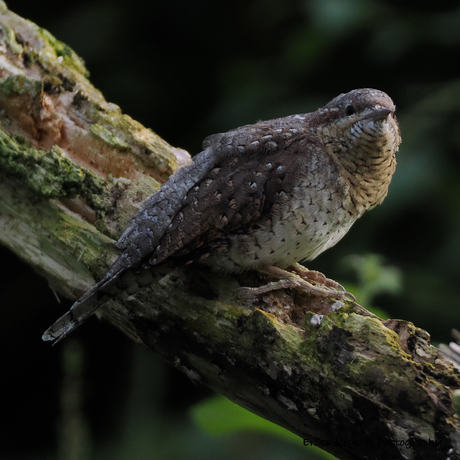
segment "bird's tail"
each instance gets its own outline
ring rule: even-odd
[[[54,341],[53,346],[64,338],[80,325],[96,311],[101,306],[111,297],[104,291],[112,285],[115,279],[115,275],[103,279],[73,304],[70,310],[51,325],[43,334],[42,340],[47,341]]]

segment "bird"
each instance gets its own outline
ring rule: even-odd
[[[396,153],[401,142],[400,129],[395,115],[396,105],[384,91],[368,88],[360,88],[341,94],[316,111],[259,122],[207,137],[203,144],[203,151],[194,157],[193,161],[180,169],[157,191],[146,200],[116,244],[122,253],[98,283],[73,304],[70,310],[46,330],[41,339],[58,343],[95,312],[110,297],[109,290],[127,271],[141,271],[173,261],[203,264],[225,275],[253,270],[267,275],[275,280],[260,286],[241,288],[242,294],[255,296],[278,289],[299,289],[310,294],[341,299],[351,295],[338,283],[315,271],[311,271],[299,263],[312,260],[339,241],[359,217],[381,203],[385,198],[396,167]]]

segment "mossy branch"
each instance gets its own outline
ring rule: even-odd
[[[459,375],[446,358],[430,345],[428,334],[405,321],[382,321],[351,301],[335,312],[333,301],[281,290],[249,302],[237,297],[239,284],[258,283],[256,274],[224,278],[203,269],[181,268],[151,270],[153,282],[134,295],[124,294],[104,307],[100,315],[189,375],[195,382],[202,382],[246,408],[286,428],[343,459],[443,459],[459,455],[460,425],[452,403],[452,392],[460,386]],[[15,15],[0,0],[0,240],[47,279],[53,289],[74,300],[99,279],[119,253],[113,244],[142,203],[176,168],[191,160],[186,152],[172,147],[105,99],[89,82],[83,62],[71,49],[34,24]],[[319,328],[312,327],[310,320],[315,313],[326,314]],[[152,282],[128,273],[138,285]]]

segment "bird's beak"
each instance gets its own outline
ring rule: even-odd
[[[385,108],[380,109],[371,110],[373,111],[365,118],[368,118],[374,121],[378,121],[385,120],[392,111],[392,110]]]

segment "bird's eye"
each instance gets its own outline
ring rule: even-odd
[[[356,113],[356,110],[352,105],[348,105],[345,110],[346,111],[346,115],[348,116],[352,115]]]

